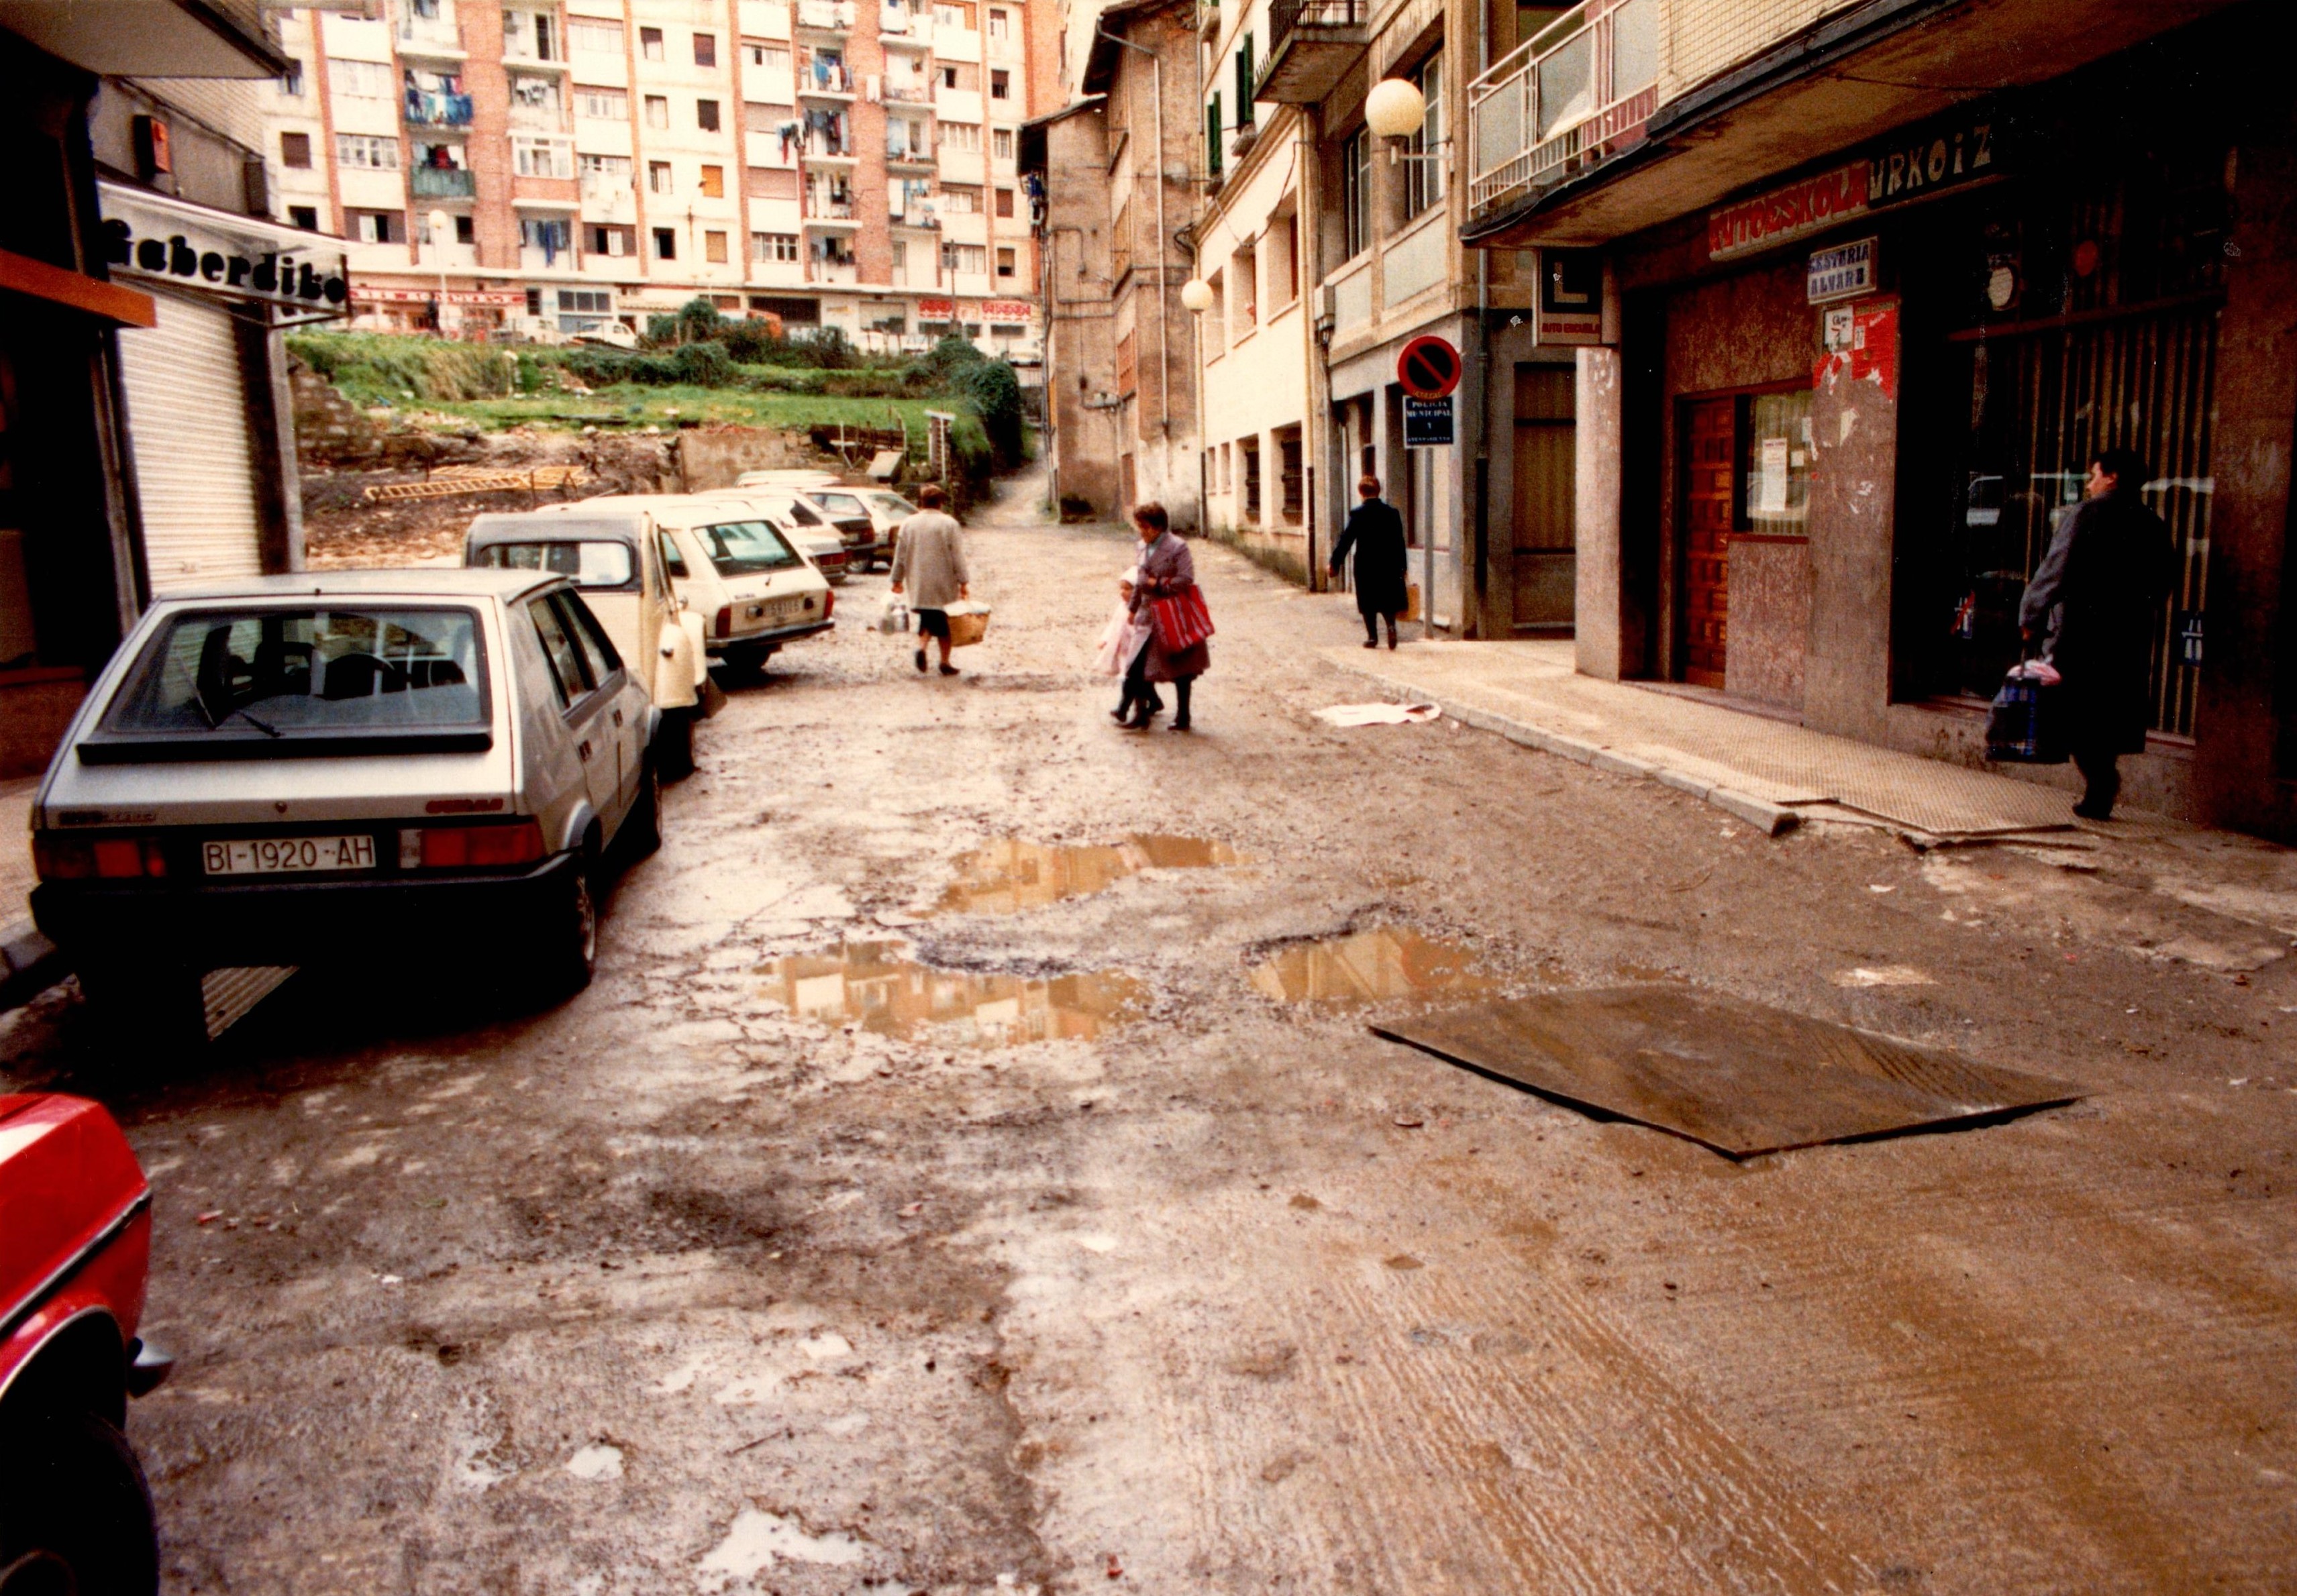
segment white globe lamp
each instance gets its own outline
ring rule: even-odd
[[[442,246],[451,236],[452,219],[449,214],[442,210],[432,210],[427,218],[431,243],[435,247]]]
[[[1183,284],[1180,296],[1183,308],[1193,313],[1202,313],[1210,309],[1214,302],[1214,297],[1209,284],[1200,278],[1192,278]]]
[[[1387,78],[1373,86],[1365,102],[1366,123],[1374,134],[1384,138],[1408,138],[1419,133],[1425,124],[1426,104],[1420,91],[1408,80]]]

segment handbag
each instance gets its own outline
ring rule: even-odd
[[[1200,588],[1192,583],[1176,594],[1153,600],[1149,608],[1159,645],[1166,654],[1179,653],[1201,644],[1215,632]]]
[[[908,605],[900,599],[889,597],[883,607],[877,622],[877,629],[886,634],[902,634],[911,629],[911,615]]]
[[[2064,763],[2070,757],[2065,743],[2061,681],[2058,672],[2045,661],[2031,661],[2012,667],[1991,704],[1986,736],[1986,757],[1989,761],[2049,764]]]

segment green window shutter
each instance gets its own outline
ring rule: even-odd
[[[1239,128],[1251,125],[1255,119],[1254,94],[1254,37],[1246,32],[1234,58],[1236,88],[1239,103],[1237,124]]]
[[[1208,175],[1218,176],[1223,170],[1222,128],[1222,102],[1220,94],[1214,93],[1206,110],[1206,165]]]

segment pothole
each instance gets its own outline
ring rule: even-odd
[[[1198,838],[1156,834],[1136,834],[1113,844],[1046,844],[1008,839],[961,856],[957,862],[958,879],[946,889],[936,909],[939,913],[1016,913],[1104,891],[1122,879],[1145,870],[1223,868],[1252,861],[1228,844]]]
[[[939,969],[908,958],[906,944],[894,942],[850,942],[820,953],[784,957],[762,967],[767,995],[779,998],[794,1016],[835,1027],[851,1024],[875,1034],[951,1046],[992,1048],[1054,1040],[1091,1041],[1128,1018],[1146,994],[1142,982],[1120,972],[1088,972],[1044,977]]]
[[[1285,946],[1249,970],[1254,989],[1278,1002],[1339,1007],[1434,996],[1468,996],[1500,991],[1504,983],[1475,969],[1472,954],[1462,945],[1433,940],[1404,927],[1376,926],[1346,934]]]

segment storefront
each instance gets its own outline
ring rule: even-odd
[[[302,561],[300,489],[285,374],[284,330],[347,316],[350,296],[341,246],[299,231],[108,181],[98,185],[110,267],[119,277],[150,288],[158,309],[156,326],[119,334],[119,361],[140,524],[144,597],[222,579],[299,569]]]

